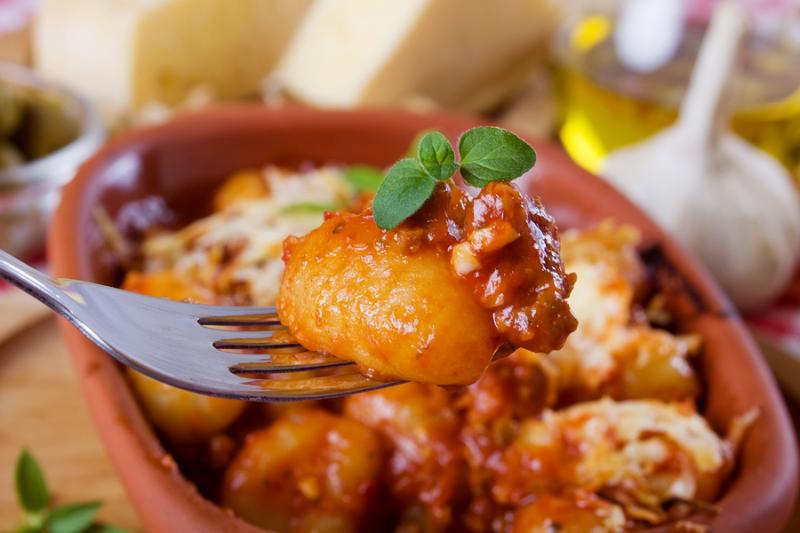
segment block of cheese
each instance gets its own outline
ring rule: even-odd
[[[179,103],[194,89],[201,86],[218,99],[234,98],[250,93],[256,94],[263,79],[274,66],[311,0],[44,0],[34,28],[34,59],[36,66],[45,76],[76,88],[98,104],[107,117],[152,103],[171,105]]]
[[[296,32],[276,73],[276,77],[287,92],[295,98],[314,105],[334,107],[396,105],[412,100],[430,100],[444,106],[467,110],[483,110],[495,105],[523,82],[530,71],[529,67],[543,57],[542,48],[556,17],[550,0],[315,0]]]

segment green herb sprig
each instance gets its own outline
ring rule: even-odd
[[[416,149],[406,158],[400,160],[388,170],[373,200],[373,209],[376,225],[385,230],[392,229],[419,210],[432,194],[438,181],[448,181],[459,169],[466,182],[476,187],[483,187],[492,181],[510,181],[520,176],[532,168],[536,161],[536,153],[532,147],[510,131],[495,127],[476,127],[465,132],[460,138],[458,143],[460,162],[456,163],[454,150],[445,136],[437,131],[426,132],[415,140]]]
[[[18,458],[15,470],[15,486],[18,502],[24,513],[24,520],[15,528],[14,533],[127,533],[124,529],[94,521],[101,506],[101,502],[95,501],[50,507],[51,496],[41,466],[27,450],[23,449]]]
[[[343,175],[343,179],[353,187],[357,193],[375,193],[378,189],[384,178],[383,173],[380,169],[366,165],[355,165],[347,168]]]
[[[330,211],[337,211],[346,207],[345,203],[330,203],[308,202],[300,202],[286,205],[279,209],[279,214],[286,215],[318,215]]]

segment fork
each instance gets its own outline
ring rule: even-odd
[[[0,277],[36,298],[65,318],[90,340],[122,364],[161,382],[201,394],[242,400],[268,402],[326,399],[378,389],[400,383],[374,380],[360,373],[353,363],[327,355],[305,350],[281,323],[274,307],[242,307],[193,304],[146,296],[94,283],[65,279],[52,279],[0,249]],[[291,372],[329,370],[327,375],[292,377]],[[230,328],[249,328],[239,332]]]

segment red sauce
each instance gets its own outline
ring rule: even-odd
[[[455,272],[472,286],[475,295],[484,307],[491,309],[495,327],[500,337],[513,345],[544,353],[561,348],[567,337],[578,325],[570,311],[567,300],[575,281],[575,275],[565,273],[559,250],[558,230],[553,219],[538,200],[531,200],[507,183],[493,182],[486,186],[473,198],[451,183],[440,183],[433,195],[418,212],[389,234],[395,239],[404,243],[410,254],[420,245],[434,246],[449,254],[459,245],[467,246],[479,266],[467,273]]]

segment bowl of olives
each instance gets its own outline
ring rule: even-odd
[[[42,79],[31,70],[15,65],[0,63],[0,248],[22,257],[31,257],[43,249],[45,231],[50,213],[58,202],[61,187],[72,179],[78,166],[97,149],[104,139],[104,128],[98,115],[89,103],[73,91]]]

